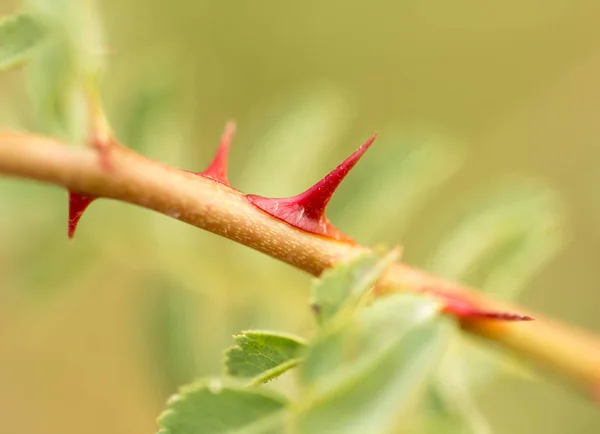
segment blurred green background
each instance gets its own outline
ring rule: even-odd
[[[381,138],[332,200],[331,220],[365,244],[403,244],[406,261],[482,287],[507,299],[517,294],[524,305],[600,333],[600,229],[600,85],[600,3],[594,0],[418,1],[214,1],[102,0],[99,4],[105,29],[107,66],[101,81],[109,116],[121,141],[152,158],[189,170],[201,170],[208,164],[226,119],[236,118],[239,130],[232,153],[229,179],[243,191],[268,195],[291,195],[313,183],[378,129]],[[155,419],[170,392],[195,376],[219,374],[222,350],[232,344],[231,335],[247,328],[272,328],[308,336],[315,327],[306,303],[310,277],[250,250],[165,217],[119,203],[100,201],[89,208],[72,243],[66,240],[67,194],[54,187],[3,178],[0,188],[0,432],[13,434],[140,433],[156,431]],[[479,388],[476,398],[495,433],[600,433],[600,411],[565,388],[539,379],[501,376]],[[0,121],[3,127],[26,129],[34,125],[26,71],[20,69],[0,76]],[[16,11],[18,2],[0,0],[2,15]]]

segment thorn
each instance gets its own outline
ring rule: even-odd
[[[222,134],[219,146],[214,158],[209,166],[205,171],[197,173],[199,175],[213,180],[228,186],[230,185],[227,175],[227,163],[232,140],[236,131],[236,124],[232,120],[226,123],[225,128]]]
[[[433,289],[425,289],[425,292],[429,292],[445,302],[445,305],[443,311],[454,315],[462,319],[475,319],[475,318],[514,322],[519,321],[533,321],[534,318],[524,315],[514,313],[506,312],[493,311],[480,308],[474,303],[464,299],[459,296]]]
[[[304,192],[291,198],[270,198],[254,195],[246,195],[250,202],[267,213],[299,229],[337,240],[353,242],[351,238],[344,234],[333,226],[326,217],[325,212],[326,207],[337,188],[350,171],[369,148],[376,138],[377,133],[370,138],[357,150],[321,180]]]
[[[68,229],[68,235],[69,239],[72,239],[74,235],[79,221],[87,208],[97,197],[73,192],[69,190],[69,206]]]

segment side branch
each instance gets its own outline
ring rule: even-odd
[[[339,260],[369,250],[363,247],[326,238],[297,229],[257,208],[241,193],[224,184],[161,164],[121,147],[111,149],[111,168],[107,169],[98,163],[97,152],[91,149],[74,149],[54,139],[24,133],[0,132],[0,173],[60,185],[73,192],[119,200],[157,211],[166,215],[248,246],[316,276]],[[489,299],[467,288],[437,278],[398,262],[390,268],[380,284],[383,289],[417,291],[427,291],[461,299],[488,310],[525,313],[534,317],[537,321],[524,323],[504,322],[470,318],[460,318],[462,329],[497,343],[541,366],[552,370],[575,384],[590,396],[600,400],[600,339],[560,323]]]

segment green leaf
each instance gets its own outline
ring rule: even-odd
[[[253,378],[252,384],[257,385],[277,377],[298,364],[305,345],[300,338],[287,334],[265,331],[255,331],[244,331],[242,334],[234,336],[237,345],[225,351],[225,366],[227,374],[236,377]]]
[[[477,410],[471,411],[467,414],[463,411],[458,411],[453,403],[447,401],[446,397],[441,397],[437,393],[433,392],[428,395],[426,408],[419,410],[418,421],[412,427],[411,434],[492,434],[491,429],[487,422]]]
[[[115,108],[119,114],[117,121],[119,126],[118,135],[128,147],[139,152],[155,154],[155,150],[148,149],[156,137],[160,143],[164,143],[164,137],[160,135],[168,122],[174,122],[170,116],[176,111],[178,100],[176,81],[172,76],[174,71],[165,67],[157,67],[154,63],[152,67],[144,68],[141,73],[126,81],[126,85],[121,90],[122,97]],[[160,65],[167,65],[169,62],[161,62]]]
[[[545,264],[555,256],[563,241],[563,214],[559,199],[553,191],[543,186],[530,182],[517,182],[513,181],[496,189],[496,192],[484,199],[475,200],[454,230],[443,242],[431,259],[427,268],[450,279],[465,281],[495,296],[507,299],[513,298],[536,273]]]
[[[544,264],[556,254],[563,240],[562,223],[562,211],[559,199],[553,191],[534,182],[512,181],[501,186],[492,193],[475,200],[465,212],[455,230],[446,238],[430,261],[428,268],[450,279],[465,281],[497,297],[513,299]],[[524,376],[525,368],[520,368],[514,356],[493,351],[466,337],[457,335],[441,365],[435,387],[437,394],[445,400],[449,413],[471,427],[471,431],[481,433],[489,432],[486,422],[479,412],[472,394],[495,375],[510,372]]]
[[[43,18],[51,36],[32,61],[29,68],[29,88],[35,112],[36,127],[39,131],[60,137],[73,142],[82,142],[86,137],[86,92],[95,80],[102,66],[104,49],[99,14],[94,1],[64,0],[29,0],[30,8]]]
[[[283,432],[281,428],[286,420],[284,409],[286,404],[286,400],[279,396],[262,389],[248,389],[223,385],[219,379],[207,381],[199,381],[191,385],[183,387],[180,392],[170,399],[166,409],[157,421],[161,427],[160,434],[275,434]]]
[[[330,323],[307,349],[305,360],[300,369],[300,377],[303,388],[296,417],[296,422],[301,433],[375,433],[396,432],[403,424],[403,419],[414,406],[426,388],[444,351],[452,325],[451,320],[440,315],[440,305],[433,300],[408,294],[397,294],[376,300],[371,307],[363,309],[352,318]]]
[[[0,70],[6,69],[25,61],[32,52],[43,40],[46,32],[44,27],[39,20],[29,14],[18,14],[0,20]]]
[[[189,382],[197,375],[198,363],[197,351],[200,338],[197,331],[198,325],[196,320],[198,316],[199,296],[197,292],[186,289],[178,282],[163,275],[149,275],[147,283],[141,282],[149,294],[149,303],[145,311],[146,321],[144,333],[149,337],[147,341],[153,362],[158,371],[157,379],[168,393],[172,393],[180,385]]]
[[[351,309],[355,308],[363,297],[372,289],[376,282],[390,265],[399,257],[399,250],[393,250],[382,257],[375,253],[368,253],[344,262],[340,262],[335,267],[324,272],[322,276],[313,287],[311,303],[316,313],[319,323],[323,323],[329,320],[342,308]]]
[[[54,35],[57,39],[72,55],[73,67],[84,74],[95,74],[102,66],[105,51],[100,13],[97,7],[97,0],[26,0],[32,10],[41,15],[51,28],[56,31]],[[62,39],[58,38],[59,33],[66,37]]]
[[[476,372],[482,364],[473,361],[469,353],[466,357],[461,353],[471,348],[458,333],[452,340],[448,350],[438,369],[434,393],[439,401],[437,415],[439,420],[453,423],[463,427],[473,434],[491,434],[491,429],[484,416],[478,406],[475,398],[476,388],[473,387],[479,379]],[[496,355],[502,361],[501,354]]]

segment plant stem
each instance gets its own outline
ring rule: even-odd
[[[151,209],[243,244],[317,276],[341,259],[365,252],[368,248],[325,238],[299,230],[265,213],[250,203],[242,193],[220,183],[158,163],[120,146],[110,147],[110,170],[99,164],[97,152],[92,149],[76,149],[53,139],[26,133],[0,132],[0,173],[37,180],[63,186],[72,191],[119,200]],[[597,400],[600,388],[600,339],[572,327],[513,306],[497,302],[460,285],[440,279],[401,263],[396,263],[390,267],[380,284],[380,288],[392,290],[422,291],[431,288],[459,297],[486,309],[527,314],[535,318],[535,322],[507,322],[478,319],[459,318],[463,329],[507,348],[539,365],[552,370],[576,385],[587,394]]]

